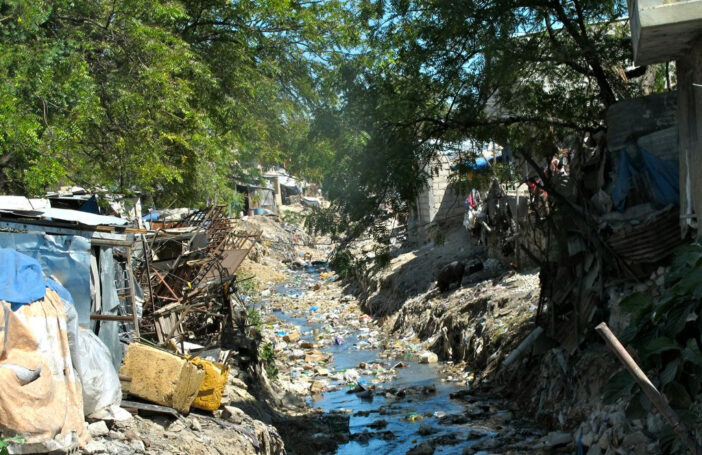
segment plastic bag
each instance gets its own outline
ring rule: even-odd
[[[81,361],[77,369],[83,390],[83,401],[84,415],[88,416],[94,412],[112,405],[120,405],[122,393],[118,374],[113,365],[110,352],[103,342],[92,331],[81,328],[79,334],[79,349]]]

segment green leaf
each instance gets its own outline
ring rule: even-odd
[[[648,414],[648,409],[644,405],[644,400],[648,400],[643,393],[637,392],[630,400],[626,408],[625,413],[627,417],[632,420],[645,418]]]
[[[702,366],[702,352],[699,347],[699,346],[694,338],[689,338],[686,346],[682,353],[683,358],[687,361],[692,363],[698,366]]]
[[[672,407],[676,409],[687,409],[692,404],[692,400],[689,394],[684,386],[678,382],[674,381],[666,385],[663,389],[663,391]]]
[[[680,360],[681,359],[677,358],[667,364],[665,368],[660,374],[660,382],[661,386],[665,386],[671,382],[676,378],[680,364]]]
[[[612,404],[618,399],[629,395],[635,384],[634,380],[630,374],[625,370],[621,370],[610,377],[610,378],[603,388],[603,401],[608,404]]]
[[[621,301],[619,305],[622,310],[631,315],[634,316],[641,314],[641,312],[648,310],[652,306],[652,302],[651,297],[647,294],[639,292],[630,295],[626,297]]]
[[[677,351],[681,350],[681,348],[676,342],[671,339],[667,337],[658,337],[649,342],[645,347],[642,352],[643,357],[648,357],[652,355],[672,350]]]

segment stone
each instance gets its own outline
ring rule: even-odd
[[[646,427],[649,433],[654,434],[658,434],[664,429],[665,423],[662,417],[658,414],[649,413],[646,419]]]
[[[171,407],[183,413],[188,413],[191,405],[198,394],[205,372],[192,363],[174,354],[139,343],[131,343],[128,348],[120,374],[131,377],[131,382],[127,383],[130,394],[161,405]]]
[[[248,390],[248,386],[245,382],[238,378],[230,376],[228,381],[230,385],[232,385],[240,389]]]
[[[609,448],[610,444],[611,436],[612,432],[611,428],[607,428],[601,435],[599,439],[598,443],[601,449],[606,450]]]
[[[411,448],[405,455],[431,455],[434,453],[435,449],[429,442],[425,442]]]
[[[130,429],[129,429],[124,433],[124,437],[129,440],[138,439],[140,439],[140,436],[134,430]]]
[[[91,437],[96,438],[106,436],[109,434],[109,429],[104,421],[98,421],[88,425],[88,431]]]
[[[312,363],[322,362],[326,361],[326,357],[320,352],[312,352],[305,354],[305,362]]]
[[[389,423],[385,420],[379,419],[381,420],[376,420],[369,425],[370,428],[376,429],[380,429],[385,428],[388,424]]]
[[[651,440],[643,433],[640,431],[628,434],[623,437],[621,445],[625,448],[637,445],[644,444],[648,444]]]
[[[601,455],[602,453],[601,448],[597,445],[591,445],[586,453],[586,455]]]
[[[417,431],[417,433],[421,436],[427,436],[436,433],[438,430],[428,425],[422,424]]]
[[[438,358],[437,354],[434,353],[429,351],[425,351],[420,354],[419,359],[419,363],[427,364],[436,363],[438,362]]]
[[[126,438],[125,434],[117,431],[109,431],[109,433],[108,435],[110,439],[115,440],[123,440]]]
[[[136,439],[131,441],[130,442],[130,446],[138,453],[144,453],[146,452],[146,448],[144,444],[141,440]]]
[[[310,385],[310,393],[313,394],[317,394],[322,393],[325,389],[325,388],[324,384],[318,381],[312,381]]]
[[[224,406],[222,414],[222,419],[230,422],[236,424],[241,424],[248,416],[240,409],[236,407],[232,406]]]
[[[175,420],[175,421],[171,423],[168,427],[168,431],[175,433],[183,431],[186,428],[180,420]],[[140,438],[132,438],[132,440],[135,440]]]
[[[190,425],[192,430],[194,431],[201,432],[202,430],[202,426],[198,418],[191,418],[190,421]]]
[[[299,341],[300,339],[300,335],[298,331],[292,331],[283,336],[283,340],[289,343],[294,343]]]
[[[545,438],[545,447],[554,447],[568,444],[572,442],[572,434],[565,432],[550,432]]]
[[[583,432],[582,442],[584,446],[588,447],[593,446],[593,445],[597,440],[597,435],[592,432]]]
[[[91,440],[83,449],[86,454],[90,454],[107,453],[108,449],[105,443],[101,441]]]

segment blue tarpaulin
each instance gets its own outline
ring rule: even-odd
[[[158,220],[160,216],[160,212],[154,211],[142,217],[142,221],[151,221]]]
[[[659,158],[640,148],[641,157],[652,184],[652,189],[654,200],[659,206],[665,206],[672,204],[679,206],[680,202],[679,185],[679,163],[675,161],[665,160]]]
[[[621,212],[627,208],[627,199],[634,186],[635,177],[645,176],[650,186],[649,190],[652,203],[659,207],[663,207],[671,204],[679,206],[680,199],[679,192],[679,164],[675,161],[663,160],[637,146],[635,158],[631,158],[627,149],[621,149],[617,179],[611,194],[612,200],[616,209]]]
[[[465,166],[466,169],[472,169],[476,171],[486,169],[497,160],[499,160],[503,156],[500,154],[494,156],[487,159],[481,156],[477,158],[473,161],[468,161],[464,162],[461,166]],[[452,164],[451,169],[455,170],[457,166]]]
[[[21,306],[44,298],[46,285],[44,279],[41,266],[37,260],[11,249],[0,248],[0,300],[4,300],[12,304],[14,310]]]
[[[9,248],[34,258],[40,265],[45,275],[55,277],[70,294],[73,298],[78,315],[80,324],[87,327],[90,322],[91,305],[92,297],[91,293],[90,248],[90,241],[86,237],[66,235],[52,235],[41,233],[3,233],[0,237],[0,248]],[[47,285],[42,277],[41,283],[42,289]],[[6,269],[4,263],[0,263],[0,268]]]

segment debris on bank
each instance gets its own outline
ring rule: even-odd
[[[0,323],[5,336],[0,338],[0,374],[4,375],[0,404],[0,433],[8,440],[10,453],[70,452],[79,449],[86,453],[220,453],[285,454],[284,443],[270,420],[276,412],[249,392],[250,387],[256,388],[261,374],[258,353],[260,335],[247,324],[247,307],[237,291],[241,281],[237,271],[263,234],[253,225],[231,219],[223,206],[155,212],[141,218],[139,200],[92,194],[76,188],[40,200],[15,196],[0,196]],[[115,215],[101,214],[105,207]]]

